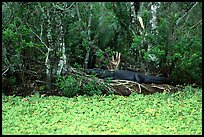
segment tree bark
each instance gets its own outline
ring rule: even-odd
[[[48,48],[48,49],[45,62],[46,70],[46,86],[48,91],[52,90],[51,89],[52,82],[51,78],[52,80],[51,76],[52,77],[51,65],[50,61],[51,63],[50,58],[50,52],[54,50],[50,48]],[[47,13],[47,21],[48,25],[47,34],[48,44],[49,46],[53,45],[52,35],[51,34],[52,28],[51,24],[49,10]]]
[[[62,53],[60,54],[61,56],[59,57],[60,59],[58,64],[57,75],[60,75],[62,73],[63,69],[66,70],[66,60],[65,49],[64,34],[64,30],[62,22],[62,16],[60,16],[59,23],[59,30],[60,34],[59,39],[59,50],[58,52]]]
[[[89,43],[88,44],[86,53],[84,63],[84,69],[87,69],[89,60],[90,51],[90,47],[89,47],[91,43],[91,24],[93,13],[92,14],[92,9],[93,7],[91,2],[90,7],[90,14],[88,22],[88,27],[87,25],[88,29],[87,33],[88,37],[88,41]]]

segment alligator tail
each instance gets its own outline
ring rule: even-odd
[[[146,76],[143,82],[145,83],[152,84],[150,83],[161,84],[165,84],[169,83],[167,79],[162,77],[150,76]]]

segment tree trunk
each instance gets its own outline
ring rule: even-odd
[[[64,34],[64,30],[62,22],[62,16],[60,16],[59,23],[59,34],[60,32],[59,40],[59,49],[58,47],[59,51],[57,52],[61,53],[60,59],[58,64],[57,75],[60,75],[64,69],[65,71],[66,69],[66,60],[65,49]]]
[[[157,34],[158,33],[156,29],[157,27],[157,11],[160,6],[161,2],[154,2],[156,3],[152,3],[151,6],[151,11],[152,17],[150,21],[151,27],[151,33],[153,34]]]
[[[89,43],[88,44],[86,53],[84,63],[84,69],[87,69],[89,60],[90,51],[90,47],[89,47],[91,43],[91,25],[92,17],[93,16],[92,13],[93,15],[92,10],[93,7],[91,2],[90,7],[90,14],[88,22],[88,33],[87,31],[88,39]]]
[[[46,70],[46,86],[48,91],[52,90],[51,89],[52,81],[52,74],[51,67],[52,69],[51,65],[50,56],[50,52],[54,50],[50,48],[48,48],[47,54],[45,62]],[[47,32],[48,46],[54,45],[53,44],[53,42],[51,32],[52,28],[50,19],[49,10],[47,13],[47,18],[48,28]]]

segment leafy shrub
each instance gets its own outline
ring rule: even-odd
[[[75,78],[71,76],[59,76],[57,79],[56,83],[57,87],[59,87],[62,92],[64,95],[64,96],[71,97],[75,96],[79,91],[80,89],[79,85]]]
[[[56,81],[56,85],[60,90],[63,95],[67,97],[73,97],[77,95],[89,95],[91,96],[97,94],[95,95],[100,95],[106,90],[103,84],[97,81],[99,80],[93,77],[95,76],[92,76],[93,79],[89,80],[85,77],[77,75],[68,75],[66,76],[59,76]],[[107,91],[107,94],[111,93]]]

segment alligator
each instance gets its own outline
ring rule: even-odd
[[[142,74],[142,73],[126,70],[118,70],[114,71],[99,69],[86,69],[85,71],[88,73],[93,73],[93,74],[95,73],[97,77],[104,79],[111,78],[109,79],[117,80],[115,79],[123,80],[127,80],[136,82],[142,84],[140,83],[152,84],[150,83],[159,84],[168,84],[172,85],[173,83],[172,81],[166,78],[154,76],[150,76]]]

